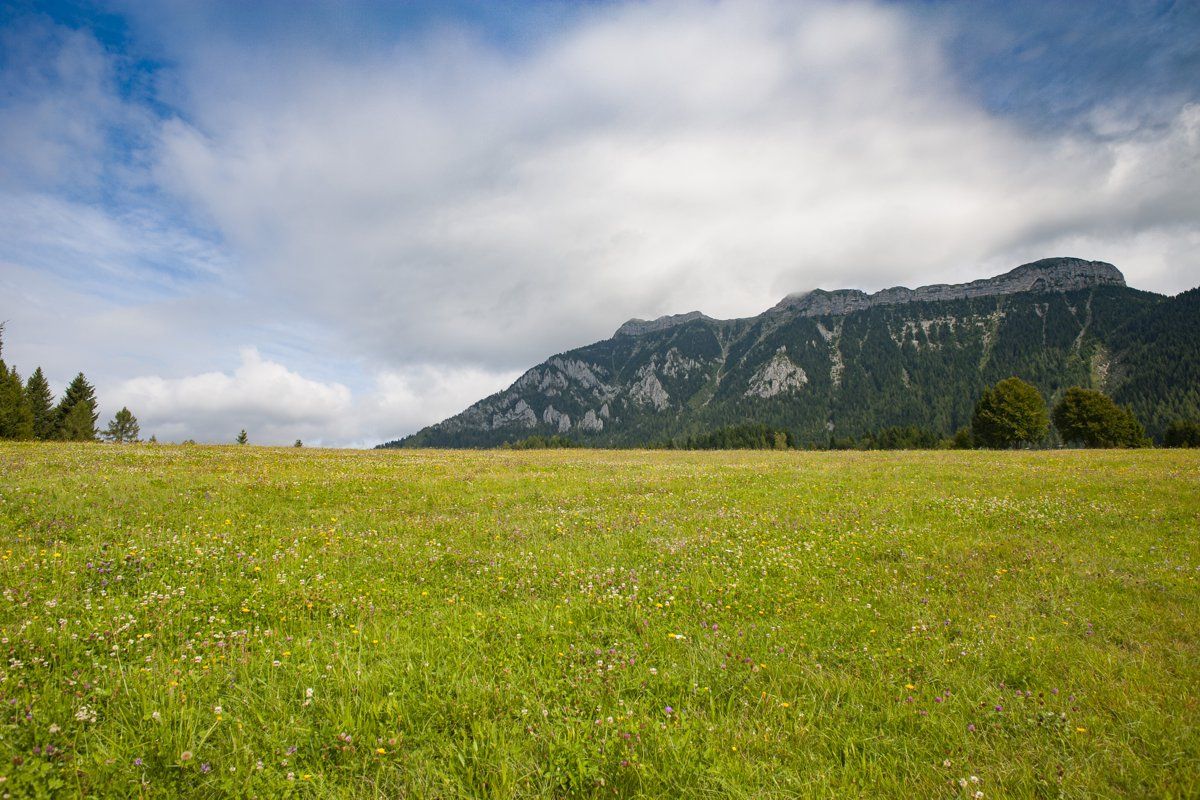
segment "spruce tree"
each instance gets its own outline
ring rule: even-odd
[[[96,440],[95,416],[90,402],[85,400],[79,402],[72,406],[60,423],[58,430],[58,438],[65,441],[92,441]]]
[[[248,436],[246,430],[242,429],[236,438],[236,443],[240,445],[245,445],[248,441]]]
[[[55,410],[56,423],[55,438],[72,441],[93,441],[97,436],[96,423],[98,417],[97,404],[94,387],[86,380],[83,373],[79,373],[68,386]],[[86,408],[86,414],[75,410],[81,406]],[[68,426],[67,419],[75,414]],[[86,415],[87,424],[83,424]]]
[[[45,440],[53,438],[55,423],[53,396],[49,384],[39,366],[29,378],[25,388],[25,395],[33,416],[33,432],[36,439]]]
[[[105,438],[115,443],[137,442],[140,434],[140,427],[135,416],[131,413],[127,407],[122,407],[110,422],[104,434]]]
[[[34,438],[33,415],[26,398],[20,377],[15,368],[9,370],[2,359],[0,359],[0,439],[16,439],[25,440]]]

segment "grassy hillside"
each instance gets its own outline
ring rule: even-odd
[[[1200,786],[1200,456],[1195,452],[801,453],[315,451],[287,449],[0,444],[0,791],[14,796],[348,796],[975,797],[1189,796]]]

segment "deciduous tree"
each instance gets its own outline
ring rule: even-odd
[[[1062,398],[1055,406],[1052,414],[1055,427],[1065,443],[1093,448],[1134,447],[1144,446],[1147,440],[1143,427],[1130,410],[1117,405],[1114,401],[1101,391],[1079,387],[1068,388]]]
[[[972,422],[972,437],[977,444],[991,448],[1008,448],[1033,444],[1041,440],[1046,435],[1049,425],[1046,403],[1036,387],[1016,377],[1012,377],[1001,381],[983,393],[976,406]]]

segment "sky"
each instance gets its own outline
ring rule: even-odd
[[[321,2],[7,2],[0,6],[0,320],[5,320],[4,357],[25,375],[41,365],[57,392],[80,370],[96,385],[103,422],[125,404],[159,440],[229,442],[245,427],[253,443],[365,447],[412,432],[505,387],[524,370],[553,354],[608,337],[625,319],[699,310],[716,317],[754,316],[791,292],[968,281],[1053,255],[1114,262],[1136,288],[1172,295],[1200,284],[1200,4],[1193,2],[853,2],[746,0]]]

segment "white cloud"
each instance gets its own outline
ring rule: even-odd
[[[356,396],[342,383],[313,380],[261,356],[255,348],[245,348],[240,353],[241,363],[232,373],[212,372],[176,378],[145,376],[123,381],[101,396],[107,410],[128,406],[138,416],[144,437],[154,433],[162,441],[181,441],[189,438],[205,442],[230,442],[243,427],[257,444],[288,444],[299,438],[310,444],[367,447],[461,410],[464,397],[475,398],[505,388],[517,376],[476,369],[448,369],[425,365],[378,375],[373,389]]]
[[[231,440],[238,432],[230,426],[255,430],[265,442],[281,443],[293,431],[312,432],[333,424],[351,410],[351,394],[348,388],[338,383],[324,383],[306,378],[277,363],[262,358],[254,347],[241,351],[241,363],[232,374],[213,372],[172,379],[153,376],[133,378],[115,387],[110,402],[115,406],[128,406],[135,409],[146,432],[162,431],[163,438],[180,438],[184,433],[211,441]]]
[[[1119,264],[1135,285],[1174,292],[1200,281],[1200,255],[1186,255],[1200,216],[1200,159],[1195,108],[1184,108],[1171,130],[1098,141],[1071,135],[1047,138],[985,113],[963,95],[939,53],[938,32],[921,29],[899,9],[867,3],[657,3],[607,8],[532,55],[506,60],[471,40],[449,38],[351,63],[289,55],[283,83],[255,79],[263,59],[198,59],[192,68],[197,124],[172,123],[164,130],[159,177],[210,219],[288,303],[345,334],[354,349],[395,365],[436,360],[515,367],[608,334],[624,318],[700,308],[713,315],[755,314],[789,291],[819,286],[882,286],[980,277],[982,265],[1015,266],[1025,253],[1117,259],[1100,247],[1118,237],[1158,243],[1185,257],[1168,276],[1145,248],[1113,247],[1131,260]],[[1054,250],[1071,242],[1097,245],[1085,252]],[[221,85],[219,98],[204,93],[203,85]],[[212,68],[239,77],[211,80]]]
[[[973,279],[1048,255],[1071,255],[1113,261],[1137,287],[1175,293],[1200,282],[1200,107],[1183,106],[1166,128],[1133,126],[1119,104],[1093,112],[1105,135],[1036,132],[981,110],[942,57],[946,28],[928,25],[899,6],[871,2],[655,1],[594,7],[521,53],[502,52],[459,31],[358,51],[202,37],[164,38],[157,84],[180,114],[160,119],[120,93],[112,56],[87,35],[51,31],[29,40],[2,83],[13,99],[1,112],[0,286],[14,305],[7,346],[25,367],[46,362],[64,380],[83,367],[107,397],[129,405],[159,437],[229,440],[244,425],[256,440],[368,444],[402,434],[461,410],[537,360],[608,335],[626,318],[699,309],[717,317],[756,314],[786,293],[818,286],[868,288]],[[240,343],[255,344],[238,367],[221,359]]]

